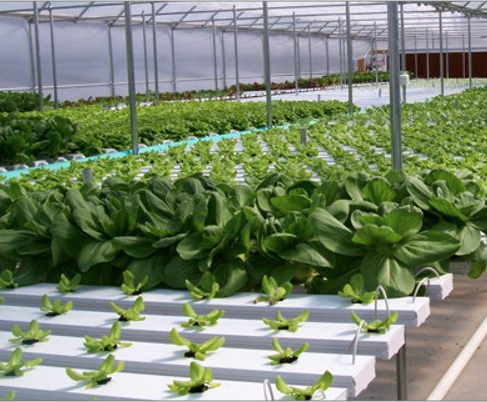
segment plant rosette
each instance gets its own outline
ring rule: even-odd
[[[392,324],[396,322],[398,318],[398,312],[393,312],[384,320],[375,320],[368,323],[364,321],[363,327],[362,328],[365,332],[370,333],[378,333],[383,334],[387,332]],[[351,311],[351,317],[354,322],[359,326],[363,320],[353,311]]]
[[[0,363],[0,373],[3,373],[4,376],[22,376],[26,370],[23,369],[29,369],[41,363],[43,359],[39,358],[27,361],[22,361],[22,356],[23,352],[21,348],[16,348],[6,363]]]
[[[56,287],[57,290],[62,293],[75,292],[78,290],[81,280],[82,279],[81,274],[78,273],[70,280],[65,274],[61,274],[60,280]]]
[[[47,313],[45,315],[48,317],[54,317],[63,314],[65,314],[72,309],[73,305],[73,301],[67,301],[63,306],[60,300],[55,300],[51,303],[46,293],[41,300],[42,304],[40,310]]]
[[[267,296],[258,296],[254,301],[254,303],[265,301],[269,302],[269,305],[274,305],[278,302],[284,300],[291,294],[293,286],[290,282],[284,282],[283,284],[279,285],[276,280],[272,277],[268,277],[265,274],[262,280],[262,285],[263,289]]]
[[[174,381],[173,384],[169,384],[168,387],[171,391],[181,396],[189,394],[202,393],[210,389],[215,388],[220,386],[222,384],[213,382],[213,378],[212,374],[211,369],[202,367],[197,362],[191,362],[190,367],[190,381]]]
[[[218,321],[224,314],[223,310],[214,309],[209,313],[205,315],[198,315],[193,308],[190,302],[186,302],[183,306],[183,314],[189,318],[187,322],[181,324],[182,327],[187,328],[203,328],[206,326],[211,326],[216,325]]]
[[[265,317],[261,320],[273,330],[286,330],[292,332],[296,332],[299,327],[299,324],[306,321],[309,316],[309,312],[310,311],[306,310],[294,318],[290,319],[285,319],[280,311],[276,312],[275,320],[271,320]]]
[[[308,349],[309,343],[304,344],[293,351],[290,347],[283,349],[279,342],[277,338],[273,338],[272,345],[277,354],[269,356],[268,357],[271,361],[271,365],[285,364],[289,364],[297,361],[299,357],[302,353]]]
[[[140,314],[145,308],[142,297],[140,295],[135,301],[132,307],[125,309],[118,307],[115,303],[111,303],[112,308],[119,316],[118,321],[124,322],[131,321],[142,321],[146,318],[140,315]]]
[[[132,345],[132,343],[126,342],[122,342],[119,340],[121,335],[121,324],[117,321],[112,324],[112,326],[109,335],[104,335],[99,340],[89,336],[85,336],[85,342],[82,344],[87,348],[88,353],[107,352],[111,352],[120,347],[128,347]]]
[[[194,358],[198,360],[205,360],[209,352],[213,352],[222,347],[225,341],[225,337],[213,337],[207,341],[200,344],[194,343],[180,335],[174,327],[169,334],[169,338],[172,343],[178,346],[185,346],[188,350],[184,354],[184,356],[190,358]]]
[[[293,400],[300,401],[305,401],[312,400],[319,392],[321,395],[321,397],[315,399],[326,399],[326,395],[323,393],[332,385],[333,379],[332,374],[327,370],[313,385],[305,388],[299,388],[291,386],[285,383],[285,382],[280,375],[277,376],[275,384],[278,391],[288,396]]]
[[[51,334],[51,330],[47,330],[45,331],[41,330],[39,322],[33,319],[30,323],[26,332],[22,331],[20,327],[17,324],[13,325],[11,330],[15,338],[9,339],[10,342],[15,343],[20,343],[24,345],[31,345],[38,342],[45,342],[49,340],[49,335]]]
[[[86,381],[86,388],[92,388],[101,385],[107,384],[112,378],[108,375],[110,375],[123,370],[124,366],[124,362],[120,361],[115,364],[114,361],[114,356],[110,353],[96,371],[85,371],[80,373],[70,368],[66,368],[66,373],[69,377],[75,381]]]

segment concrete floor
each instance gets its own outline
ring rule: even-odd
[[[451,295],[444,301],[431,302],[431,315],[426,322],[419,328],[407,328],[407,368],[408,400],[425,400],[463,348],[487,314],[487,281],[485,276],[475,281],[468,279],[465,275],[455,274],[454,283],[455,288]],[[485,381],[485,372],[487,357],[487,340],[485,340],[460,377],[452,387],[444,400],[487,400],[487,381]],[[390,361],[378,361],[377,368],[377,377],[367,389],[356,400],[396,400],[396,376],[395,359]]]

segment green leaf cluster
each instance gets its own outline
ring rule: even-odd
[[[290,386],[284,381],[279,374],[276,378],[276,388],[283,394],[289,396],[293,400],[300,401],[304,401],[311,400],[317,391],[325,392],[332,384],[333,378],[332,374],[327,370],[313,385],[305,388],[299,388]]]
[[[374,300],[375,292],[373,291],[367,293],[364,289],[364,280],[362,274],[356,274],[350,279],[350,283],[345,285],[343,288],[343,290],[338,292],[338,295],[342,297],[350,297],[352,303],[370,304]]]
[[[108,335],[103,335],[100,339],[96,339],[89,336],[85,336],[85,341],[83,344],[89,353],[107,352],[111,352],[120,347],[128,347],[132,345],[132,343],[120,341],[121,333],[121,326],[119,322],[114,322],[112,326]]]
[[[190,281],[185,279],[185,284],[192,297],[198,300],[207,299],[211,299],[217,296],[220,287],[214,275],[209,272],[205,272],[199,281],[197,286]]]
[[[23,376],[26,370],[35,366],[41,363],[43,359],[39,358],[31,360],[26,361],[22,361],[23,352],[21,348],[16,348],[14,352],[11,355],[6,363],[0,363],[0,372],[5,376]]]
[[[293,351],[290,347],[283,349],[278,340],[278,338],[273,338],[272,345],[277,354],[269,356],[270,361],[271,359],[271,364],[275,365],[282,364],[287,364],[292,363],[297,360],[302,353],[308,349],[309,345],[307,342]]]
[[[274,320],[271,320],[265,317],[263,318],[263,322],[267,325],[274,330],[286,330],[292,332],[296,332],[299,327],[299,324],[306,321],[309,316],[309,310],[304,310],[303,312],[294,318],[290,319],[285,319],[280,311],[277,312]]]
[[[73,306],[73,302],[67,301],[63,306],[60,300],[55,300],[51,303],[49,299],[47,294],[42,296],[41,302],[42,304],[40,310],[46,312],[46,316],[50,317],[54,317],[59,315],[64,314],[71,310]]]
[[[398,318],[398,312],[392,312],[386,319],[382,320],[375,320],[369,323],[365,322],[363,326],[363,331],[370,333],[379,333],[383,334],[387,332],[392,324],[396,322]],[[351,316],[353,321],[359,326],[362,321],[358,315],[353,311],[351,311]]]
[[[197,363],[193,361],[190,365],[190,381],[173,381],[173,384],[169,384],[168,387],[172,392],[182,396],[192,393],[202,393],[210,389],[220,386],[220,383],[213,382],[213,378],[212,374],[211,369],[202,367]]]
[[[38,321],[32,320],[29,324],[26,332],[22,331],[19,325],[13,325],[11,330],[15,338],[9,339],[9,342],[16,343],[20,343],[26,345],[30,345],[39,342],[45,342],[49,340],[49,335],[51,334],[51,330],[42,330]]]
[[[214,309],[209,313],[205,315],[200,315],[196,313],[192,306],[190,302],[186,302],[183,306],[183,314],[189,318],[187,322],[181,324],[182,327],[189,328],[202,328],[208,326],[216,325],[218,321],[224,314],[223,310]]]
[[[183,355],[186,357],[194,358],[199,360],[203,360],[207,357],[207,353],[214,351],[222,347],[225,341],[225,337],[214,337],[200,344],[194,343],[180,335],[174,327],[169,334],[169,338],[173,344],[180,346],[184,346],[189,350]]]
[[[56,286],[56,288],[59,292],[66,293],[71,292],[75,292],[78,290],[81,279],[82,279],[81,274],[77,273],[71,280],[63,273],[62,272],[59,282]]]
[[[119,361],[116,365],[114,361],[115,357],[111,354],[109,354],[102,363],[97,370],[91,371],[84,371],[80,373],[68,367],[66,370],[67,375],[74,381],[86,381],[86,388],[91,388],[108,383],[111,379],[110,375],[123,370],[124,366],[124,361]]]
[[[119,308],[114,302],[111,302],[111,306],[113,310],[117,313],[119,317],[118,321],[126,322],[127,321],[142,321],[146,318],[139,314],[144,311],[145,307],[142,296],[138,296],[131,308],[126,309]]]
[[[142,281],[138,283],[135,283],[135,276],[128,270],[123,272],[124,281],[121,286],[122,291],[127,295],[131,296],[134,295],[138,295],[142,293],[142,289],[147,283],[150,277],[146,275]]]
[[[269,302],[269,305],[275,305],[277,302],[282,301],[290,295],[292,291],[293,285],[289,281],[279,285],[276,280],[272,277],[268,278],[265,274],[262,280],[262,285],[263,289],[267,296],[259,296],[255,299],[254,303],[265,301]]]

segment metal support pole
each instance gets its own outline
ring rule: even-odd
[[[313,77],[312,58],[312,53],[311,34],[311,29],[309,26],[308,31],[308,44],[309,62],[309,75],[311,79]]]
[[[170,39],[171,61],[171,77],[172,91],[174,94],[177,90],[176,75],[176,64],[175,47],[174,38],[175,32],[175,28],[172,24],[170,30]]]
[[[215,90],[218,91],[218,75],[217,58],[216,37],[216,28],[215,24],[214,17],[211,18],[212,26],[212,42],[213,60],[213,64],[214,80]]]
[[[396,356],[396,361],[397,383],[397,392],[398,400],[404,401],[407,400],[407,376],[406,367],[407,369],[406,362],[406,344],[404,344],[398,352]]]
[[[158,70],[158,66],[157,43],[157,30],[156,19],[155,6],[153,2],[151,2],[152,19],[153,47],[153,51],[154,73],[154,84],[155,100],[155,104],[158,105],[159,103],[159,87]]]
[[[418,76],[418,55],[417,42],[417,38],[415,34],[414,38],[415,54],[414,58],[415,56],[414,64],[415,62],[415,77],[417,80]]]
[[[262,2],[263,8],[263,48],[264,70],[265,82],[266,94],[267,116],[267,127],[268,129],[272,128],[272,113],[271,80],[270,55],[269,39],[268,18],[268,11],[267,2]]]
[[[111,29],[112,27],[109,23],[108,28],[108,49],[110,77],[110,83],[111,97],[114,98],[115,96],[115,85],[114,68],[113,49],[112,42],[112,38]]]
[[[42,74],[41,68],[40,45],[39,30],[38,11],[37,2],[33,2],[34,14],[34,21],[35,43],[36,56],[37,78],[37,85],[39,97],[39,110],[43,113],[43,97]]]
[[[143,40],[143,44],[144,66],[145,79],[146,99],[148,103],[150,100],[149,84],[148,67],[147,43],[146,28],[146,21],[144,12],[142,12],[142,22]]]
[[[298,45],[296,33],[296,21],[295,14],[293,11],[293,35],[294,53],[293,51],[294,59],[294,65],[295,85],[295,93],[297,96],[299,92],[298,71]]]
[[[226,55],[224,37],[224,32],[222,29],[221,34],[221,44],[222,60],[222,64],[223,84],[223,88],[227,88],[227,83],[226,64]]]
[[[34,55],[32,39],[32,23],[30,19],[28,22],[28,46],[29,56],[31,75],[31,85],[32,83],[31,92],[35,95],[36,83],[35,70]]]
[[[342,44],[342,33],[341,20],[339,17],[338,21],[339,29],[339,38],[338,42],[339,46],[339,64],[340,82],[340,88],[343,89],[343,63]]]
[[[56,59],[55,54],[55,48],[54,27],[54,23],[52,9],[51,5],[49,5],[49,15],[50,31],[51,53],[52,64],[53,84],[54,100],[55,108],[59,107],[58,91],[57,78]]]
[[[133,46],[132,29],[131,2],[124,2],[125,20],[126,49],[127,57],[128,90],[129,94],[130,119],[132,142],[132,152],[134,155],[138,155],[138,133],[137,126],[136,103],[135,97],[136,93],[135,84],[134,61]]]
[[[467,17],[468,25],[468,68],[469,86],[470,90],[472,87],[472,55],[471,26],[471,17],[469,16]]]
[[[402,73],[407,71],[406,60],[406,50],[405,33],[404,14],[403,5],[401,2],[400,7],[401,30],[401,69]],[[402,102],[405,103],[407,102],[406,95],[406,85],[402,85]]]
[[[430,78],[430,74],[429,51],[429,43],[428,32],[428,28],[426,28],[426,50],[426,77],[428,82]]]
[[[466,54],[465,41],[465,36],[462,32],[462,74],[464,81],[466,77],[466,57],[465,52]]]
[[[348,1],[346,3],[346,19],[347,41],[347,55],[348,85],[348,95],[349,109],[349,113],[352,114],[354,110],[353,99],[353,83],[352,79],[353,73],[353,54],[351,33],[350,14],[350,5]]]
[[[378,56],[377,39],[377,25],[375,21],[374,23],[374,53],[373,51],[374,59],[374,65],[375,75],[376,85],[379,85],[379,74],[377,60]]]
[[[440,9],[439,14],[439,39],[440,61],[439,65],[440,71],[440,80],[441,96],[444,96],[444,62],[443,41],[443,25],[442,16],[442,12]]]
[[[401,103],[400,94],[399,71],[399,43],[398,20],[398,2],[388,2],[387,5],[389,49],[390,55],[389,67],[390,75],[390,109],[391,131],[392,163],[392,168],[398,170],[402,170],[401,125]]]
[[[234,35],[234,48],[235,70],[235,75],[236,95],[236,99],[239,100],[240,98],[239,77],[239,71],[238,50],[238,33],[237,18],[235,6],[233,6],[233,13]]]
[[[328,77],[330,73],[330,67],[329,50],[329,45],[328,38],[329,37],[325,36],[325,42],[326,60],[326,73]]]
[[[448,31],[446,31],[445,34],[445,52],[446,58],[445,56],[446,62],[446,78],[448,79],[450,78],[449,69],[449,46]]]

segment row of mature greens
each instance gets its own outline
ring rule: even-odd
[[[23,112],[39,110],[40,104],[40,95],[35,93],[17,92],[5,91],[0,91],[0,113]],[[43,105],[49,105],[50,100],[50,96],[46,96],[48,97],[43,98]]]
[[[99,106],[85,106],[87,107],[51,110],[41,114],[36,113],[20,114],[0,114],[0,165],[5,164],[23,162],[46,157],[54,157],[71,152],[80,152],[86,155],[102,153],[103,148],[128,149],[131,145],[131,136],[129,124],[129,109],[108,111]],[[214,132],[227,134],[233,130],[246,130],[252,127],[262,127],[266,125],[266,109],[264,103],[242,103],[210,101],[204,102],[167,103],[163,105],[138,108],[138,127],[140,142],[147,145],[159,144],[166,140],[180,140],[192,135],[200,137]],[[319,102],[293,102],[273,101],[274,113],[273,122],[277,125],[308,119],[320,118],[346,112],[347,104],[335,101]]]
[[[479,276],[485,268],[487,253],[480,237],[482,231],[487,230],[487,209],[482,188],[464,172],[456,176],[444,170],[433,170],[420,177],[392,171],[385,176],[371,176],[363,172],[348,175],[339,180],[323,180],[321,184],[306,180],[294,181],[277,174],[271,174],[255,187],[244,185],[232,186],[197,175],[173,182],[156,176],[147,182],[125,182],[116,178],[108,178],[101,187],[86,184],[79,189],[63,189],[30,193],[16,183],[7,184],[0,192],[0,267],[14,271],[15,282],[24,285],[46,280],[56,282],[62,273],[70,277],[82,272],[83,284],[120,285],[125,270],[130,271],[137,282],[145,281],[143,291],[155,287],[186,288],[186,280],[197,285],[205,272],[210,272],[218,284],[217,296],[224,297],[243,290],[259,289],[264,275],[275,278],[279,284],[289,280],[305,284],[310,292],[337,293],[358,271],[364,275],[366,291],[374,290],[380,283],[392,297],[410,294],[415,286],[414,274],[417,267],[432,265],[441,271],[447,269],[449,258],[455,256],[471,262],[471,277]]]

